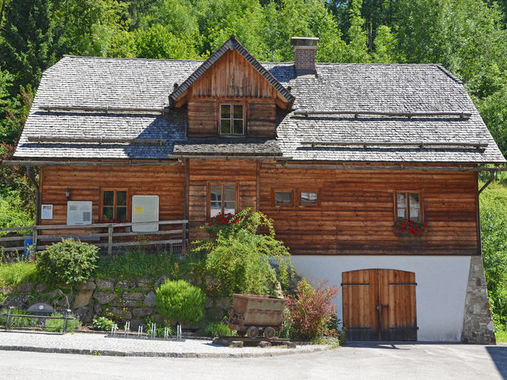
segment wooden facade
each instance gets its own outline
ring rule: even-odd
[[[190,240],[205,238],[206,234],[200,227],[210,216],[210,185],[234,185],[236,194],[235,211],[250,208],[260,210],[273,219],[278,238],[286,243],[294,255],[473,255],[480,254],[477,195],[477,177],[476,172],[433,171],[342,170],[320,169],[296,169],[275,167],[271,161],[207,159],[188,159],[181,163],[169,166],[127,167],[43,167],[41,171],[41,184],[42,204],[54,204],[54,219],[43,223],[66,224],[66,189],[70,190],[72,200],[93,201],[93,223],[101,219],[101,194],[104,189],[125,189],[129,198],[127,216],[131,215],[131,196],[136,195],[158,195],[160,199],[160,220],[189,218]],[[421,195],[422,214],[428,230],[419,236],[401,236],[393,232],[395,213],[394,193],[398,191],[415,191]],[[277,191],[291,192],[293,202],[289,205],[276,205],[274,198]],[[316,192],[318,202],[309,205],[301,203],[301,192]]]
[[[188,110],[188,137],[214,137],[220,135],[220,104],[236,104],[244,106],[245,132],[245,137],[256,137],[273,138],[276,134],[275,122],[276,118],[277,106],[287,108],[286,100],[281,99],[275,88],[242,56],[236,51],[228,51],[202,76],[194,83],[179,105],[187,104]]]

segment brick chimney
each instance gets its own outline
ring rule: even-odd
[[[312,37],[291,37],[291,43],[294,47],[296,75],[301,75],[316,74],[315,62],[315,58],[317,47],[317,43],[320,38]]]

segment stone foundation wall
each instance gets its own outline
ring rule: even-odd
[[[43,302],[51,305],[58,311],[67,309],[67,299],[74,314],[85,324],[90,324],[97,316],[105,316],[120,323],[131,321],[131,329],[136,329],[140,325],[145,323],[147,317],[157,323],[163,322],[163,318],[155,312],[155,292],[168,277],[163,275],[157,280],[141,278],[134,281],[116,280],[91,279],[86,283],[82,284],[76,291],[72,292],[68,289],[51,289],[45,284],[24,283],[13,289],[0,289],[7,296],[0,305],[4,307],[13,306],[24,309],[37,302]],[[230,306],[229,299],[213,299],[207,303],[206,310],[208,317],[221,319]],[[185,326],[189,328],[196,328],[199,326]]]
[[[485,344],[496,344],[493,324],[490,311],[488,294],[483,264],[481,256],[472,256],[470,263],[470,267],[465,304],[464,319],[462,337],[462,343]]]

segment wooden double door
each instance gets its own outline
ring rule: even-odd
[[[401,340],[408,341],[417,340],[416,297],[416,290],[415,273],[406,271],[387,269],[365,269],[346,272],[342,273],[343,305],[343,323],[346,329],[347,339],[352,340]]]

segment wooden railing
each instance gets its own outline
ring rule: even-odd
[[[183,252],[185,249],[187,238],[188,220],[171,220],[169,221],[137,222],[137,223],[128,222],[122,223],[104,223],[84,225],[38,225],[22,227],[1,228],[0,232],[16,232],[33,230],[31,237],[33,241],[30,249],[34,252],[45,249],[48,245],[43,243],[60,241],[62,238],[79,240],[91,243],[101,248],[107,248],[107,253],[112,254],[113,248],[143,245],[170,245],[181,244]],[[168,225],[180,227],[176,229],[161,230],[152,232],[137,232],[117,231],[120,229],[124,230],[135,226],[152,225],[155,224],[162,226]],[[25,246],[6,247],[4,242],[19,241],[24,241],[28,236],[19,235],[19,236],[0,237],[0,251],[8,252],[11,251],[20,251],[24,250]],[[165,234],[168,238],[162,240],[122,241],[115,241],[115,238],[122,237],[126,237],[127,240],[131,237],[141,238],[151,236],[164,236]],[[42,231],[59,230],[73,230],[71,229],[84,230],[90,230],[90,233],[71,233],[67,232],[50,235],[41,233]],[[107,240],[107,242],[102,242],[102,239]]]

